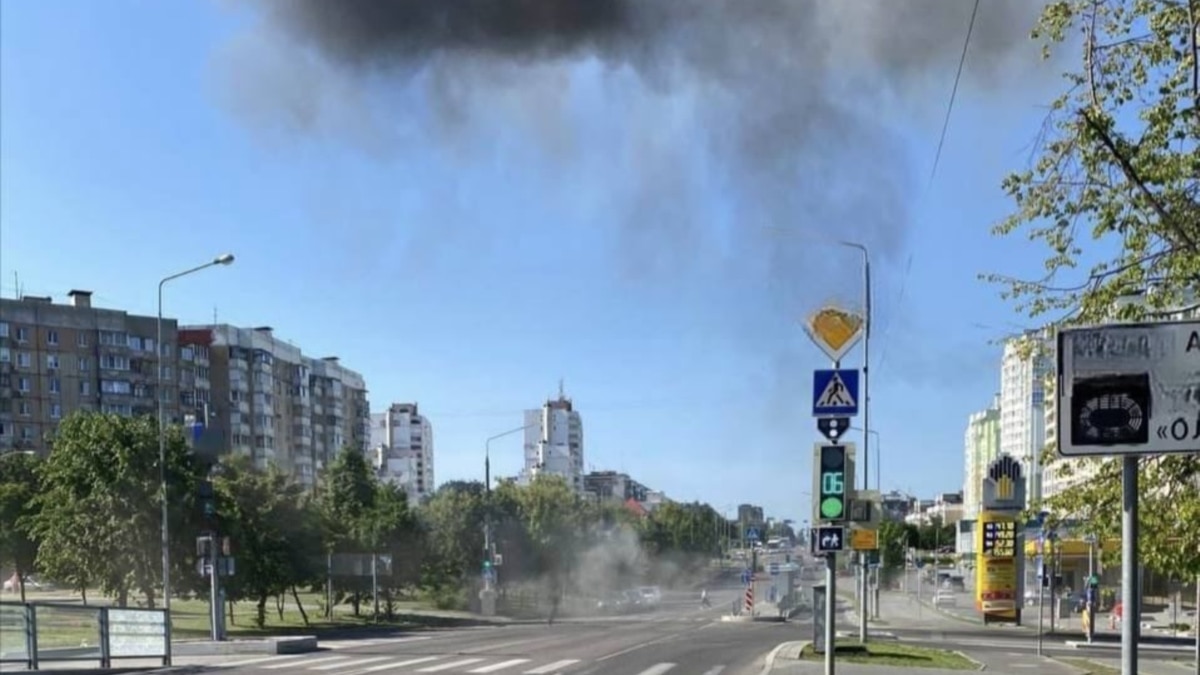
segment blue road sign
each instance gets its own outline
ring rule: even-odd
[[[760,541],[760,533],[758,529],[752,527],[747,530],[746,537],[748,541]]]
[[[850,417],[858,415],[859,403],[859,371],[854,369],[815,370],[813,378],[813,402],[812,413],[814,417]]]
[[[812,542],[812,548],[815,553],[834,553],[844,550],[845,544],[845,529],[841,526],[821,526],[812,529],[813,533]]]

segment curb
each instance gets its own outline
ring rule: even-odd
[[[959,650],[948,650],[949,652],[959,656],[968,661],[975,664],[977,666],[976,670],[983,671],[988,667],[983,663],[963,652]]]
[[[764,660],[764,668],[760,671],[760,675],[767,675],[773,670],[775,661],[779,656],[782,651],[794,649],[797,655],[792,659],[798,659],[798,655],[811,643],[808,641],[790,641],[779,644],[768,653]]]

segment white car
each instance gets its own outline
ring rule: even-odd
[[[936,607],[956,607],[957,603],[956,598],[953,592],[948,590],[938,590],[934,596],[933,601],[933,605]]]
[[[661,591],[657,586],[639,587],[638,592],[644,605],[652,607],[660,605],[662,596]]]

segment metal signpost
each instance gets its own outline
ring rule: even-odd
[[[1200,320],[1138,324],[1113,324],[1060,330],[1057,342],[1057,419],[1070,422],[1058,425],[1056,442],[1062,457],[1122,456],[1123,517],[1122,522],[1122,675],[1137,675],[1141,590],[1138,584],[1138,462],[1140,457],[1165,453],[1192,453],[1200,451],[1200,401],[1197,397],[1196,365],[1200,360]]]
[[[826,589],[825,585],[816,585],[812,587],[813,593],[813,644],[815,653],[824,653],[826,649],[826,606],[827,602]]]
[[[832,362],[832,369],[814,371],[812,415],[817,419],[818,430],[828,441],[814,446],[813,491],[814,508],[809,545],[813,554],[825,556],[826,576],[823,619],[825,675],[834,675],[835,664],[837,553],[845,549],[847,533],[842,524],[848,521],[851,500],[854,496],[854,445],[841,443],[841,437],[850,428],[850,418],[857,415],[862,401],[863,429],[868,429],[867,404],[867,368],[863,368],[863,396],[860,400],[858,370],[840,368],[840,361],[860,339],[869,337],[870,283],[866,273],[867,317],[832,306],[826,306],[810,316],[803,326],[810,338]],[[864,610],[860,612],[860,641],[867,641],[866,578],[864,573],[861,587],[856,589],[863,601]],[[867,477],[864,470],[863,489],[867,488]]]

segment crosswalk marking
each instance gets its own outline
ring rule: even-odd
[[[703,675],[718,675],[725,669],[726,665],[717,665],[704,673]]]
[[[409,642],[427,640],[432,639],[428,636],[407,636],[402,637],[368,640],[355,640],[351,639],[343,640],[319,640],[319,644],[322,648],[338,650],[337,649],[355,648],[397,644]]]
[[[385,660],[391,657],[387,656],[374,657],[352,660],[348,662],[338,661],[334,663],[313,667],[309,669],[318,671],[331,670],[337,668],[348,668],[360,666]]]
[[[358,672],[367,673],[372,673],[386,670],[395,669],[432,661],[442,658],[441,656],[426,656],[402,661],[383,664],[367,667]]]
[[[555,672],[562,669],[579,662],[579,659],[564,659],[541,667],[525,671],[524,675],[544,675]]]
[[[639,673],[639,675],[661,675],[675,667],[676,663],[659,663]]]
[[[470,673],[490,673],[524,663],[528,662],[530,659],[519,658],[481,667],[468,671]]]
[[[324,663],[336,661],[345,661],[350,659],[350,657],[344,656],[333,656],[329,657],[321,658],[305,662],[305,666],[311,666],[318,663]],[[289,661],[288,662],[263,666],[264,669],[278,669],[295,667],[294,666],[293,662]]]
[[[438,672],[473,664],[483,661],[483,658],[469,658],[419,669],[417,672]]]
[[[290,655],[281,655],[261,657],[257,657],[229,662],[220,663],[220,667],[236,667],[280,661],[282,660],[291,661],[307,656],[307,654],[294,654]]]

